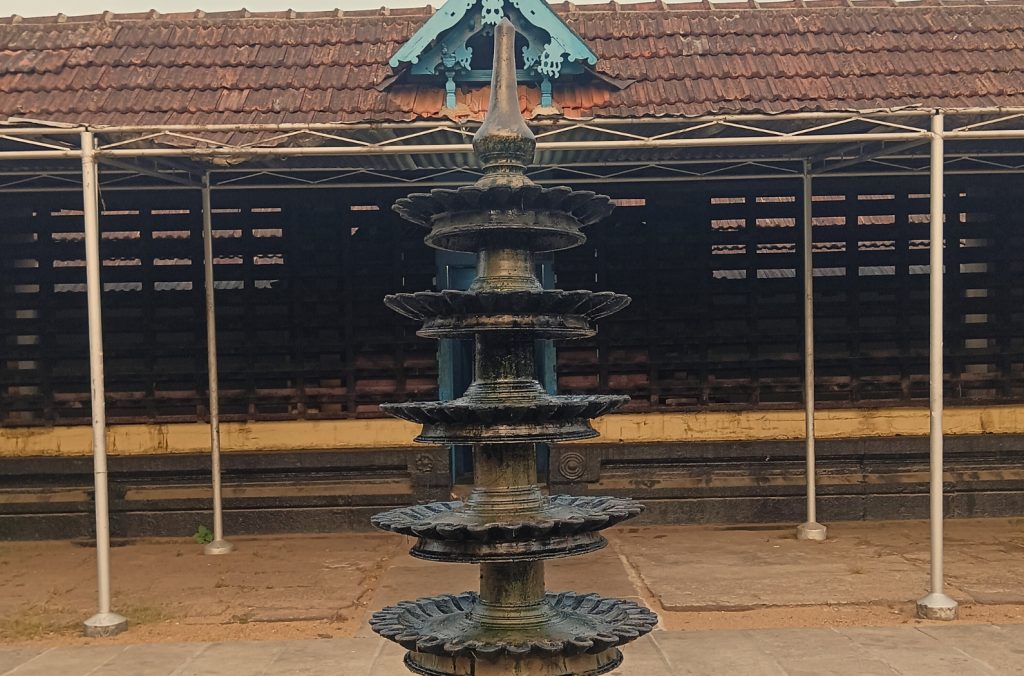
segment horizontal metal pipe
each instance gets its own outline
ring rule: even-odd
[[[790,145],[812,145],[826,143],[846,143],[860,141],[907,141],[928,138],[929,131],[890,133],[736,137],[605,140],[553,142],[537,142],[537,151],[630,150],[661,150],[702,147],[720,147]],[[387,145],[361,146],[264,147],[239,149],[235,148],[150,148],[97,150],[97,155],[107,157],[236,157],[243,158],[267,156],[341,156],[446,154],[472,151],[472,144]]]
[[[1024,114],[1024,107],[979,107],[957,108],[938,108],[936,111],[952,115],[965,114]],[[926,114],[931,115],[934,111],[929,109],[917,111],[920,114]]]
[[[48,150],[16,151],[0,151],[0,163],[6,160],[15,161],[40,160],[65,159],[80,159],[82,155],[81,150],[75,149],[68,149],[66,150]]]
[[[888,141],[906,141],[927,138],[929,133],[925,131],[905,132],[860,133],[852,134],[806,134],[727,137],[640,139],[561,142],[537,142],[537,152],[565,150],[604,150],[637,149],[655,150],[700,147],[725,147],[791,145],[810,145],[867,141],[883,142]]]
[[[801,174],[771,174],[725,175],[716,174],[712,176],[636,177],[557,179],[535,179],[536,183],[544,185],[631,184],[709,182],[747,180],[796,180],[801,178]],[[211,187],[219,191],[234,190],[321,189],[363,189],[386,188],[404,189],[446,187],[456,187],[466,185],[466,181],[382,182],[359,183],[283,184],[233,184]],[[890,171],[831,173],[820,176],[821,181],[828,179],[927,176],[928,168],[924,167],[919,170],[894,172]],[[103,187],[104,192],[187,190],[198,189],[176,185],[129,186],[112,185]],[[1024,175],[1024,168],[1012,169],[945,170],[945,175]],[[79,192],[80,186],[39,188],[0,188],[0,194],[11,193],[46,193]]]
[[[636,123],[665,125],[682,124],[700,124],[711,122],[776,121],[803,120],[830,120],[878,116],[895,117],[928,117],[932,110],[895,110],[877,109],[861,111],[810,112],[767,114],[754,113],[725,115],[621,118],[609,119],[542,119],[530,120],[531,126],[628,126]],[[230,132],[275,131],[282,132],[308,130],[319,131],[361,129],[412,129],[436,127],[456,128],[478,125],[478,121],[461,122],[440,120],[430,121],[419,120],[402,122],[320,123],[233,124],[165,125],[98,125],[91,127],[96,133],[150,133],[163,131],[174,132],[200,132],[207,131]],[[1017,109],[965,109],[961,112],[985,112],[995,114],[1011,114]],[[21,133],[42,133],[46,130],[24,128]]]
[[[553,168],[580,167],[633,166],[642,167],[650,165],[667,166],[693,166],[748,162],[753,163],[787,162],[799,167],[803,159],[799,157],[781,155],[768,157],[723,159],[661,160],[648,162],[638,161],[596,161],[564,162],[548,165],[533,165],[532,171]],[[292,167],[284,170],[241,166],[237,167],[217,167],[210,170],[211,175],[238,174],[269,172],[284,172],[292,174],[342,172],[353,172],[362,170],[379,171],[368,167],[348,166]],[[13,176],[80,176],[80,169],[48,169],[44,172],[36,171],[0,171],[0,177]],[[976,153],[945,153],[946,160],[967,159],[978,157],[986,159],[1012,157],[1024,158],[1024,148],[1019,152],[986,152],[980,155]],[[886,160],[902,160],[927,159],[927,153],[916,154],[901,153],[893,155],[885,154],[872,158]],[[107,176],[116,175],[131,175],[138,172],[128,170],[109,169],[104,172]],[[188,171],[181,169],[172,169],[158,173],[176,175],[191,175]],[[845,161],[850,158],[821,156],[820,161]],[[437,172],[460,169],[456,167],[435,167],[424,169]],[[416,185],[411,182],[404,182],[409,185]]]
[[[123,170],[127,170],[128,175],[142,175],[180,185],[192,188],[200,188],[201,185],[189,179],[186,173],[184,178],[173,172],[163,172],[143,167],[134,166],[129,162],[112,158],[101,158],[101,164],[108,165]],[[124,175],[120,173],[117,175]]]
[[[81,172],[68,169],[47,169],[42,171],[37,170],[33,171],[4,171],[0,170],[0,177],[29,176],[73,176],[80,179]],[[131,171],[112,169],[107,168],[104,172],[105,175],[133,175],[138,172]],[[255,171],[251,169],[248,171]]]
[[[439,129],[457,129],[463,127],[461,123],[450,121],[411,121],[391,123],[382,122],[378,123],[296,123],[262,124],[255,123],[194,125],[183,124],[173,125],[144,125],[102,126],[93,128],[97,133],[110,134],[173,132],[175,133],[218,132],[289,132],[309,130],[314,131],[326,131],[419,129],[435,127]]]
[[[542,184],[631,183],[685,182],[729,180],[754,180],[773,179],[796,180],[802,176],[798,174],[767,174],[688,176],[633,177],[587,178],[559,178],[549,179],[533,178],[534,182]],[[396,181],[392,182],[339,184],[293,185],[288,187],[354,187],[358,188],[377,187],[456,186],[466,185],[466,181],[425,181],[421,183]],[[894,171],[870,171],[848,172],[823,175],[820,178],[851,178],[897,176],[920,176],[928,174],[928,167],[923,167],[917,170]],[[1024,168],[994,169],[946,170],[946,175],[1024,174]],[[264,187],[269,188],[286,186],[271,184],[238,184],[234,185],[215,186],[216,189],[250,189],[254,187]]]
[[[775,156],[744,159],[713,159],[630,161],[600,161],[596,160],[552,163],[546,164],[539,163],[531,165],[528,171],[534,172],[538,170],[572,167],[594,167],[617,166],[627,167],[634,166],[640,168],[653,165],[669,166],[680,165],[700,165],[738,163],[758,163],[785,162],[797,167],[801,166],[802,158],[790,156]],[[369,167],[349,166],[300,167],[280,169],[241,166],[237,167],[211,169],[211,173],[219,174],[242,173],[256,173],[264,171],[270,173],[352,172],[362,170],[383,171]],[[441,172],[460,170],[468,167],[428,167],[421,170]],[[477,166],[467,168],[478,170]],[[1024,150],[1019,155],[1024,156]],[[0,171],[0,176],[5,175]]]
[[[21,136],[67,135],[74,136],[80,136],[82,132],[86,131],[87,127],[6,127],[0,123],[0,135]]]
[[[385,129],[460,128],[464,126],[476,126],[476,122],[463,123],[443,120],[429,121],[418,120],[402,122],[239,124],[122,125],[96,125],[69,127],[6,127],[0,123],[0,134],[19,135],[77,135],[87,128],[99,134],[122,134],[129,133],[233,131],[242,132],[271,131],[283,132],[308,130],[317,131],[368,129]],[[893,118],[929,117],[934,111],[930,109],[877,109],[854,111],[827,111],[769,114],[710,115],[687,117],[652,117],[601,119],[531,120],[531,126],[579,125],[615,127],[642,124],[670,125],[677,124],[701,124],[709,122],[729,122],[823,120],[866,118],[882,116]],[[1007,115],[1024,114],[1024,108],[1016,107],[969,107],[941,109],[946,113],[954,115]],[[963,132],[948,132],[956,135]]]
[[[883,147],[875,151],[851,158],[844,158],[837,161],[826,157],[819,160],[814,169],[819,175],[856,165],[861,163],[883,158],[888,159],[892,158]],[[929,143],[930,139],[920,139],[901,144],[895,148],[889,149],[893,152],[900,152]]]
[[[796,145],[813,145],[870,141],[914,141],[928,138],[929,131],[911,132],[762,136],[607,140],[548,142],[541,141],[537,145],[538,152],[551,151],[637,150],[664,150],[685,148]],[[387,145],[353,146],[338,147],[334,146],[233,148],[129,148],[97,149],[96,157],[229,157],[246,158],[268,156],[305,156],[309,157],[332,156],[446,154],[472,151],[471,144],[396,144]],[[1024,139],[1024,130],[974,130],[947,132],[947,140],[999,140]],[[82,151],[75,149],[0,152],[0,160],[79,159]]]
[[[880,117],[905,118],[929,117],[934,112],[933,108],[921,109],[872,109],[856,111],[810,111],[790,113],[756,113],[714,114],[695,116],[649,116],[633,118],[592,119],[578,118],[529,120],[531,125],[544,126],[586,124],[592,126],[626,126],[637,123],[655,124],[703,123],[711,121],[735,122],[750,121],[827,120]],[[389,129],[440,126],[458,127],[478,123],[478,121],[414,120],[415,121],[310,123],[180,125],[142,125],[96,126],[92,128],[99,133],[115,133],[168,130],[173,131],[205,130],[218,131],[287,131],[305,129]],[[999,108],[972,108],[946,109],[949,114],[974,114],[1003,115],[1024,114],[1024,108],[1017,107]]]
[[[1004,130],[980,130],[958,131],[946,131],[943,136],[944,140],[1017,140],[1024,139],[1024,129],[1008,129]]]

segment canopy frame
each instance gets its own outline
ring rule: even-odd
[[[950,619],[956,615],[956,603],[943,593],[942,544],[942,182],[945,175],[1024,174],[1024,109],[973,108],[723,115],[689,118],[648,118],[575,121],[554,119],[533,120],[538,142],[537,164],[530,174],[538,183],[603,184],[720,181],[802,180],[804,185],[805,389],[808,524],[817,525],[814,456],[812,204],[811,177],[928,176],[931,184],[930,445],[931,593],[917,604],[920,616]],[[211,410],[211,451],[215,514],[221,515],[220,465],[216,386],[215,306],[213,302],[211,193],[222,190],[404,188],[409,190],[467,184],[478,174],[470,166],[471,138],[476,124],[449,120],[359,124],[78,125],[12,119],[0,124],[0,193],[83,191],[86,229],[97,534],[98,614],[86,622],[87,630],[107,636],[124,629],[124,618],[111,612],[103,370],[98,191],[199,190],[203,192]],[[220,526],[215,537],[229,549]]]

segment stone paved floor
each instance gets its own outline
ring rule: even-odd
[[[820,674],[851,675],[954,675],[958,676],[1024,674],[1024,625],[931,625],[912,627],[808,629],[773,629],[730,631],[657,631],[627,649],[627,665],[613,673],[618,676],[734,675],[805,676]],[[372,637],[322,640],[155,644],[0,649],[0,676],[395,676],[407,673],[401,666],[402,649]]]
[[[622,527],[609,531],[610,547],[590,555],[550,562],[546,576],[549,589],[591,591],[642,602],[658,612],[661,622],[657,632],[630,647],[619,676],[653,676],[683,674],[1024,674],[1024,519],[951,521],[947,525],[947,591],[961,603],[961,620],[948,624],[918,620],[913,602],[926,593],[928,578],[926,522],[832,523],[826,543],[797,542],[792,526]],[[81,622],[95,611],[94,551],[68,542],[0,542],[0,676],[109,676],[402,675],[401,650],[376,638],[366,623],[373,611],[400,600],[476,588],[478,569],[472,565],[423,562],[406,554],[411,541],[381,533],[342,533],[331,535],[237,537],[235,553],[222,557],[204,557],[199,546],[185,538],[135,541],[113,549],[114,609],[129,618],[129,631],[108,640],[81,637]]]

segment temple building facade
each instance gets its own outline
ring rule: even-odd
[[[610,195],[613,215],[587,229],[584,245],[542,257],[536,274],[547,288],[621,291],[633,299],[591,338],[535,345],[540,380],[552,393],[629,395],[629,405],[594,422],[600,438],[541,447],[540,471],[553,492],[634,496],[646,502],[648,522],[798,522],[804,519],[807,392],[815,405],[818,519],[923,518],[928,510],[929,257],[935,118],[943,125],[944,321],[942,328],[947,511],[951,517],[1024,514],[1024,189],[1024,2],[846,1],[548,4],[540,0],[450,0],[441,7],[365,11],[104,15],[0,19],[0,538],[86,537],[93,527],[91,399],[82,155],[98,161],[103,353],[112,534],[189,535],[210,517],[210,393],[202,195],[209,186],[225,520],[232,533],[361,528],[382,508],[461,494],[473,477],[467,448],[414,445],[415,425],[382,416],[380,403],[456,398],[471,382],[472,350],[461,340],[419,338],[416,323],[384,308],[385,294],[467,288],[475,276],[472,257],[425,247],[422,230],[390,209],[411,192],[470,184],[480,175],[467,146],[488,105],[493,27],[505,16],[515,25],[520,106],[539,143],[533,181]],[[813,352],[807,354],[807,279],[812,280]]]

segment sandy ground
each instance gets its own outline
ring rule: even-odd
[[[921,522],[831,523],[827,543],[797,542],[792,527],[674,527],[618,528],[609,532],[610,546],[598,553],[549,563],[547,579],[549,589],[576,589],[641,600],[660,613],[663,629],[701,630],[841,626],[888,626],[926,623],[914,617],[914,601],[925,594],[928,581],[927,523]],[[472,565],[424,563],[406,555],[412,541],[386,533],[345,533],[333,535],[230,537],[237,549],[227,556],[209,557],[191,540],[146,539],[125,544],[112,550],[114,609],[130,618],[130,631],[103,643],[132,643],[288,639],[371,636],[365,622],[372,611],[398,600],[475,588],[477,572]],[[69,542],[2,542],[0,550],[0,645],[85,645],[94,642],[81,636],[81,622],[95,611],[95,550]],[[947,591],[961,603],[961,623],[1024,624],[1024,519],[955,521],[947,523]]]

